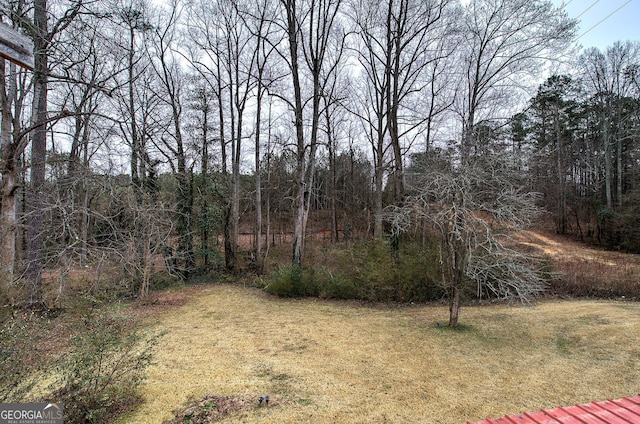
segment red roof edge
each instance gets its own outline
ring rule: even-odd
[[[633,397],[625,397],[615,400],[609,400],[578,405],[571,407],[559,407],[552,409],[541,410],[537,412],[508,415],[495,419],[487,419],[480,421],[467,421],[467,424],[508,424],[512,423],[523,424],[548,424],[561,423],[566,424],[595,423],[618,424],[640,423],[640,394]]]

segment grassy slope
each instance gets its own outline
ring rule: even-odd
[[[549,233],[532,231],[527,231],[521,234],[521,243],[535,249],[550,261],[553,265],[553,271],[558,273],[553,284],[552,289],[564,295],[607,298],[624,296],[640,300],[640,255],[597,249],[567,238]]]
[[[256,397],[269,393],[273,405],[268,408],[256,408],[228,416],[228,422],[295,423],[306,422],[325,423],[460,423],[485,417],[637,394],[640,389],[640,303],[584,301],[558,301],[541,303],[532,307],[491,306],[462,308],[461,322],[467,326],[455,331],[434,323],[447,320],[447,309],[439,305],[395,308],[373,308],[354,304],[309,300],[285,300],[270,298],[257,291],[230,286],[203,287],[189,303],[154,317],[155,325],[169,332],[161,342],[156,363],[143,389],[146,401],[135,413],[122,420],[128,423],[159,423],[187,401],[201,398],[206,394]]]

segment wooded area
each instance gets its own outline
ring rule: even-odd
[[[291,263],[297,267],[314,260],[305,255],[305,242],[322,233],[335,243],[386,237],[395,247],[402,235],[430,222],[429,233],[440,240],[450,299],[455,299],[463,278],[475,280],[499,294],[526,297],[542,287],[517,259],[507,270],[494,266],[511,253],[503,234],[524,227],[543,207],[554,220],[556,231],[613,249],[640,252],[640,132],[640,43],[621,41],[603,51],[593,48],[572,54],[576,25],[563,10],[544,0],[472,0],[465,5],[453,0],[171,0],[163,3],[144,0],[9,0],[0,6],[1,22],[34,40],[34,70],[23,69],[0,57],[2,203],[0,218],[3,301],[13,305],[43,305],[43,273],[57,272],[60,295],[66,290],[65,274],[90,267],[98,274],[119,268],[139,296],[145,296],[157,262],[182,280],[222,264],[227,271],[262,273],[275,241],[291,243]]]

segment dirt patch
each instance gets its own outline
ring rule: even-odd
[[[153,292],[143,299],[136,300],[127,312],[140,318],[146,318],[155,317],[159,314],[170,311],[185,305],[191,300],[206,290],[205,286],[191,286],[178,289],[172,289],[163,291]]]
[[[532,247],[549,257],[558,259],[567,258],[578,260],[592,261],[596,261],[613,267],[631,263],[640,266],[640,255],[622,253],[597,249],[561,236],[553,235],[530,230],[522,232],[519,236],[519,240],[521,244]]]
[[[219,396],[211,394],[207,394],[204,398],[191,404],[184,409],[176,412],[174,419],[166,421],[162,424],[180,424],[184,423],[197,424],[204,424],[222,421],[227,414],[239,412],[254,409],[257,407],[268,407],[268,402],[265,402],[263,397],[259,400],[255,398]],[[273,406],[273,401],[270,405]]]

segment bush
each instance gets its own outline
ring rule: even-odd
[[[319,291],[313,280],[313,272],[304,271],[300,266],[286,266],[277,269],[269,276],[269,280],[265,290],[271,294],[282,297],[296,297],[319,296]]]
[[[439,271],[437,253],[437,245],[430,243],[422,244],[405,239],[400,241],[400,249],[396,258],[393,257],[390,244],[387,240],[378,239],[356,246],[353,253],[352,261],[347,277],[354,281],[357,288],[359,299],[374,301],[422,302],[442,298],[443,292],[436,282],[438,278]]]
[[[358,298],[358,290],[354,282],[342,274],[334,275],[325,270],[321,270],[320,273],[323,277],[319,283],[320,287],[320,297],[331,299],[340,299],[345,300]]]
[[[423,246],[418,243],[405,242],[401,247],[401,252],[397,269],[397,287],[396,300],[403,302],[423,302],[441,299],[445,294],[444,290],[439,283],[440,279],[440,272],[438,253],[438,244],[427,244]]]
[[[350,278],[354,280],[358,289],[358,295],[360,299],[372,301],[390,301],[396,298],[395,294],[397,291],[397,267],[393,259],[390,245],[387,240],[376,239],[354,247],[353,265],[351,268]]]
[[[146,368],[151,364],[154,348],[157,344],[160,335],[151,335],[133,330],[130,323],[126,318],[102,316],[96,317],[90,316],[85,321],[85,329],[72,339],[72,349],[59,366],[59,378],[54,385],[55,391],[51,394],[54,401],[63,403],[65,408],[65,422],[76,423],[97,423],[106,422],[108,417],[130,408],[139,399],[136,390],[145,378]]]
[[[638,268],[633,263],[619,264],[615,267],[611,267],[606,261],[568,258],[564,258],[556,261],[550,288],[554,295],[578,297],[613,298],[623,298],[640,300],[640,287],[638,283],[639,273]]]
[[[268,277],[265,289],[268,293],[283,297],[293,297],[316,296],[335,299],[354,299],[372,301],[420,302],[438,299],[443,296],[443,291],[436,282],[439,274],[437,244],[429,243],[422,244],[406,240],[401,241],[399,255],[394,259],[389,241],[379,239],[356,245],[350,249],[333,246],[329,252],[320,251],[315,253],[326,267],[301,268],[289,266],[275,269]]]
[[[150,283],[149,281],[151,291],[159,291],[168,289],[173,288],[180,288],[184,286],[184,281],[177,276],[170,274],[167,272],[155,272],[150,278]]]
[[[351,280],[340,274],[334,275],[325,269],[319,268],[303,268],[292,266],[288,266],[277,269],[269,277],[265,290],[271,294],[282,297],[317,297],[335,299],[354,299],[358,298],[358,293],[357,288]]]

